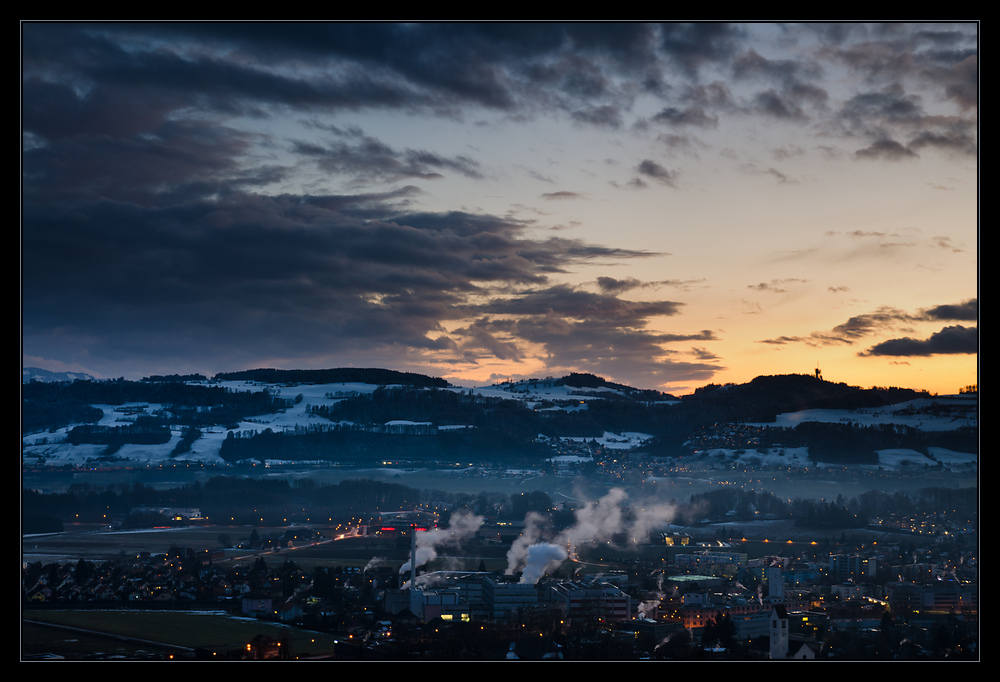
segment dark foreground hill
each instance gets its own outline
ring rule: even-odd
[[[841,383],[829,382],[814,376],[793,374],[760,376],[745,384],[723,386],[711,384],[682,399],[692,409],[719,416],[717,421],[746,421],[771,422],[778,414],[811,409],[845,409],[850,410],[895,404],[927,396],[926,392],[890,387],[874,387],[866,389]]]

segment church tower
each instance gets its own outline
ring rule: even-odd
[[[776,605],[772,607],[769,621],[770,625],[769,631],[770,635],[770,659],[775,660],[783,660],[787,658],[789,647],[788,615],[784,605]]]

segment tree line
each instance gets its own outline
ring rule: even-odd
[[[257,391],[235,391],[224,387],[186,384],[176,381],[130,381],[119,379],[108,381],[77,380],[70,382],[44,382],[32,381],[22,385],[22,431],[27,433],[60,428],[76,423],[92,423],[101,419],[103,412],[92,405],[123,405],[127,403],[147,403],[165,405],[167,410],[160,416],[169,423],[202,426],[231,424],[249,416],[269,414],[286,407],[285,401],[265,389]]]

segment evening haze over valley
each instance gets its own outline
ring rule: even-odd
[[[628,385],[683,395],[707,384],[745,383],[757,376],[814,372],[854,386],[899,386],[948,395],[978,381],[977,23],[861,24],[416,23],[22,23],[22,366],[108,378],[280,368],[381,367],[417,372],[468,387],[585,371]]]

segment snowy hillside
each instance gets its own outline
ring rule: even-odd
[[[118,463],[158,465],[169,462],[194,462],[224,465],[219,453],[229,431],[261,432],[267,429],[277,432],[294,432],[318,424],[332,424],[326,418],[308,412],[309,407],[331,405],[343,399],[373,392],[378,386],[362,383],[267,385],[268,390],[287,400],[290,406],[285,410],[238,423],[238,428],[213,427],[203,430],[188,452],[171,459],[171,454],[182,435],[181,427],[174,428],[170,442],[154,445],[125,444],[113,455]],[[878,409],[844,410],[809,410],[779,415],[776,422],[768,426],[791,427],[804,421],[845,422],[868,425],[889,423],[932,431],[977,426],[976,397],[962,395],[920,399]],[[583,410],[604,391],[614,393],[613,389],[581,389],[549,382],[537,382],[530,384],[444,389],[490,397],[521,400],[529,408],[541,410]],[[106,449],[101,445],[73,445],[66,442],[67,427],[50,432],[30,434],[23,437],[23,461],[26,465],[87,466]],[[912,450],[879,450],[879,466],[885,469],[911,469],[933,467],[948,471],[974,471],[977,465],[977,455],[932,448],[928,456]],[[705,449],[698,456],[708,463],[737,461],[750,466],[804,467],[817,465],[809,461],[807,448],[772,448],[757,450]],[[97,405],[104,413],[100,425],[115,426],[133,420],[138,415],[155,413],[161,406],[154,404]],[[642,445],[650,436],[640,432],[618,433],[605,432],[602,438],[567,438],[562,440],[595,441],[608,448],[629,449]],[[242,381],[214,384],[236,391],[260,391],[263,385]]]

